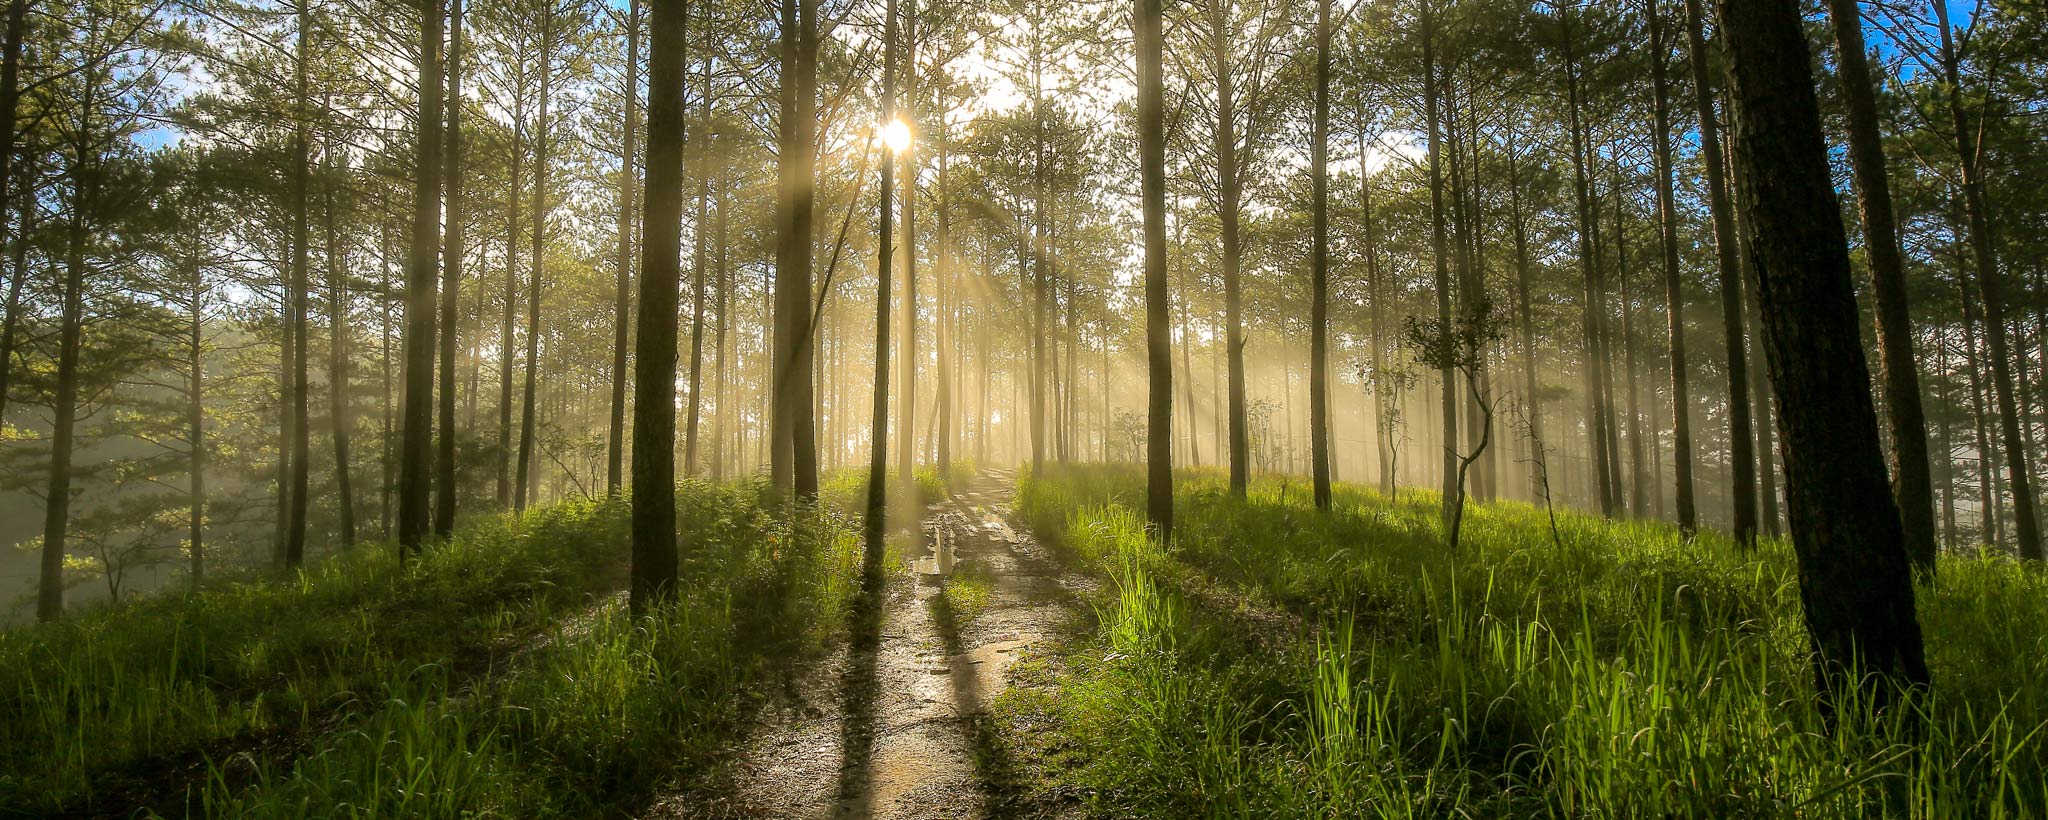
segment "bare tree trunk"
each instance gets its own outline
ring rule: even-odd
[[[1753,544],[1757,525],[1756,496],[1756,465],[1748,391],[1747,356],[1742,334],[1742,303],[1737,242],[1715,112],[1710,63],[1704,36],[1701,0],[1684,0],[1690,62],[1697,106],[1701,157],[1708,183],[1709,204],[1713,219],[1717,252],[1717,282],[1721,293],[1723,329],[1727,348],[1729,439],[1730,443],[1732,530],[1738,544]]]
[[[638,133],[637,111],[641,0],[629,0],[626,28],[626,59],[623,89],[624,108],[617,232],[617,260],[614,334],[609,434],[607,441],[607,494],[613,498],[620,495],[624,478],[624,454],[629,326],[633,272],[632,256],[636,177],[634,170]],[[721,305],[720,330],[723,339],[724,318]],[[722,377],[723,346],[721,342],[720,356]]]
[[[330,336],[329,359],[330,407],[335,467],[340,545],[345,550],[357,540],[351,449],[354,421],[349,381],[350,377],[347,295],[344,274],[344,254],[340,242],[333,175],[335,153],[331,145],[327,153],[329,183],[324,188],[324,203]],[[194,391],[198,387],[196,349]],[[195,420],[195,441],[200,427]],[[195,296],[195,314],[199,307]],[[195,334],[194,346],[199,345]]]
[[[310,438],[308,366],[308,323],[309,301],[311,109],[308,97],[307,62],[309,57],[309,11],[306,0],[299,0],[296,11],[296,42],[294,60],[294,105],[290,189],[291,217],[289,302],[287,333],[293,337],[291,360],[291,466],[286,539],[282,564],[289,570],[299,568],[304,562],[308,507]]]
[[[550,211],[547,186],[550,132],[550,117],[556,18],[550,10],[543,12],[540,23],[538,108],[534,136],[534,176],[531,224],[531,274],[526,284],[527,296],[526,336],[520,435],[513,491],[513,509],[522,512],[528,506],[534,475],[533,454],[538,423],[537,390],[541,296],[546,261],[547,221]]]
[[[440,425],[435,466],[439,500],[434,511],[433,531],[437,539],[452,537],[458,503],[456,460],[456,416],[458,291],[465,250],[462,179],[464,174],[462,130],[463,22],[463,0],[452,0],[450,7],[450,45],[448,67],[446,222],[439,334],[439,394]]]
[[[1441,328],[1452,327],[1450,264],[1445,210],[1439,80],[1436,59],[1434,0],[1421,0],[1421,30],[1428,145],[1428,172],[1437,320]],[[1439,373],[1441,392],[1441,512],[1445,531],[1449,533],[1455,521],[1457,498],[1462,489],[1456,485],[1458,428],[1457,423],[1457,376],[1454,368],[1446,365]]]
[[[702,412],[702,376],[707,239],[705,229],[708,216],[709,186],[709,154],[703,146],[708,144],[708,130],[711,119],[712,78],[711,61],[704,60],[699,141],[696,206],[691,228],[693,245],[689,383],[688,415],[685,426],[684,476],[695,477],[698,473],[699,428]],[[708,4],[705,19],[700,22],[709,34]]]
[[[1665,41],[1660,2],[1650,2],[1647,18],[1651,41],[1655,131],[1653,137],[1656,162],[1660,231],[1665,293],[1673,418],[1673,459],[1675,475],[1675,506],[1679,528],[1688,536],[1696,532],[1698,524],[1693,475],[1693,446],[1690,420],[1691,405],[1683,311],[1684,295],[1679,265],[1673,155],[1670,136],[1672,124],[1668,70],[1669,46]]]
[[[1982,177],[1980,133],[1974,130],[1963,106],[1958,54],[1953,44],[1946,0],[1933,0],[1941,37],[1941,61],[1946,83],[1948,107],[1957,142],[1963,200],[1968,220],[1969,236],[1982,310],[1992,377],[1991,382],[1999,416],[2000,431],[2015,515],[2015,534],[2021,558],[2039,562],[2044,556],[2035,513],[2029,466],[2020,431],[2020,410],[2014,389],[2003,292]]]
[[[51,465],[45,501],[45,517],[40,566],[37,615],[40,621],[51,621],[61,617],[64,607],[63,565],[66,552],[71,494],[72,464],[79,388],[78,372],[83,330],[83,304],[86,268],[83,256],[86,239],[84,216],[87,204],[97,199],[96,175],[78,173],[82,169],[72,168],[73,175],[79,178],[67,229],[66,262],[60,308],[56,395],[53,410]],[[92,105],[86,103],[79,114],[81,122],[90,121]]]
[[[1311,343],[1309,384],[1310,400],[1310,432],[1314,503],[1319,510],[1329,511],[1332,500],[1329,442],[1328,347],[1328,268],[1329,264],[1328,189],[1328,151],[1331,68],[1331,0],[1318,0],[1317,24],[1315,112],[1311,145],[1313,216]]]
[[[512,428],[514,351],[517,306],[520,223],[522,186],[520,181],[525,127],[525,62],[522,58],[513,68],[512,139],[508,160],[508,205],[506,214],[505,275],[502,303],[499,355],[499,394],[498,463],[496,496],[498,507],[510,509],[513,504]]]
[[[1160,543],[1171,543],[1173,522],[1172,427],[1172,386],[1165,222],[1165,140],[1163,98],[1163,14],[1161,0],[1136,0],[1134,15],[1142,220],[1143,224],[1148,382],[1147,517]],[[1226,195],[1226,226],[1235,224],[1233,195]],[[1242,494],[1242,484],[1234,479],[1233,488]],[[1226,239],[1226,258],[1231,253]]]
[[[650,13],[648,129],[641,268],[637,314],[631,468],[632,476],[630,607],[635,614],[646,614],[673,597],[679,566],[675,496],[675,388],[681,255],[680,219],[683,178],[685,51],[688,32],[688,0],[651,0]]]

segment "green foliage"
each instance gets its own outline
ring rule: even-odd
[[[1179,490],[1180,538],[1168,549],[1146,539],[1139,514],[1142,478],[1128,469],[1086,469],[1026,482],[1017,495],[1020,514],[1067,556],[1111,580],[1096,642],[1063,661],[1062,698],[1012,698],[1003,708],[1051,722],[1076,743],[1065,776],[1094,795],[1096,810],[1110,816],[1991,817],[2035,817],[2047,796],[2044,675],[2043,579],[2008,560],[1950,558],[1920,595],[1936,689],[1917,705],[1876,716],[1851,703],[1832,734],[1814,706],[1793,563],[1782,542],[1746,556],[1711,535],[1689,542],[1668,526],[1564,514],[1554,543],[1542,510],[1511,502],[1474,508],[1463,553],[1443,549],[1432,494],[1411,491],[1398,503],[1343,486],[1335,513],[1317,516],[1301,487],[1262,482],[1245,501],[1233,501],[1214,476],[1190,475]]]

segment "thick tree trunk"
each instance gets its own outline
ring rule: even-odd
[[[1763,314],[1763,340],[1778,401],[1788,474],[1793,543],[1800,573],[1802,602],[1815,653],[1814,669],[1825,708],[1859,685],[1881,706],[1893,692],[1876,681],[1922,687],[1929,681],[1915,609],[1911,566],[1886,474],[1861,338],[1846,239],[1830,174],[1799,5],[1795,0],[1716,0],[1730,61],[1735,158]]]
[[[401,421],[403,443],[399,450],[398,501],[398,536],[401,557],[417,554],[430,529],[429,462],[432,450],[434,341],[436,333],[435,299],[441,209],[443,84],[441,60],[443,9],[439,0],[423,0],[423,26],[419,75],[418,143],[410,246],[406,276],[403,348],[403,406]]]
[[[4,35],[0,35],[0,123],[4,123],[5,145],[0,145],[0,203],[10,203],[16,169],[13,165],[18,134],[13,125],[18,119],[20,92],[19,73],[27,25],[26,16],[30,0],[8,0]],[[30,219],[24,212],[15,237],[16,252],[12,268],[4,330],[0,330],[0,424],[4,424],[11,381],[15,328],[21,285],[25,278],[25,258],[19,249],[25,248]],[[25,190],[33,186],[21,185]]]
[[[1753,544],[1757,526],[1755,458],[1748,388],[1747,357],[1742,332],[1742,308],[1738,250],[1715,112],[1713,87],[1703,25],[1701,0],[1684,0],[1688,49],[1697,106],[1701,160],[1705,170],[1717,252],[1717,284],[1721,292],[1722,320],[1726,349],[1731,480],[1732,532],[1739,544]]]
[[[675,390],[681,250],[680,223],[685,139],[683,101],[688,11],[687,0],[650,0],[648,131],[641,267],[636,332],[631,468],[632,474],[630,605],[635,614],[645,614],[674,596],[679,566],[675,496]]]

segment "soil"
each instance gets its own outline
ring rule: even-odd
[[[975,477],[966,489],[926,507],[906,572],[894,572],[875,605],[877,617],[861,619],[849,646],[825,662],[794,672],[758,717],[760,727],[734,761],[707,783],[656,802],[651,817],[885,818],[889,820],[952,818],[1031,818],[1064,815],[1072,808],[1045,804],[1016,786],[1016,774],[987,720],[988,705],[1012,683],[1011,668],[1021,654],[1057,634],[1075,615],[1095,582],[1065,570],[1040,546],[1007,520],[1011,476],[993,472]],[[954,597],[942,594],[949,585],[959,585]]]

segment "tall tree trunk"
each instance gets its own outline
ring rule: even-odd
[[[685,139],[683,102],[688,14],[688,0],[650,0],[648,129],[641,266],[636,333],[631,467],[632,477],[630,604],[633,613],[644,614],[673,597],[679,568],[675,495],[675,391],[681,251],[680,223]]]
[[[340,546],[345,550],[357,540],[351,448],[354,425],[350,384],[348,296],[345,283],[343,250],[340,241],[336,199],[335,152],[331,143],[327,151],[328,183],[323,187],[330,339],[329,356],[330,411],[334,455]],[[199,382],[195,374],[195,393]]]
[[[888,428],[891,309],[895,243],[894,185],[898,171],[895,147],[885,142],[879,172],[876,307],[870,446],[863,525],[864,545],[864,580],[870,584],[879,582],[884,547],[887,507]],[[886,11],[881,122],[892,123],[896,116],[895,82],[897,55],[897,12],[895,0],[886,0]],[[908,429],[898,434],[908,436]]]
[[[512,138],[508,159],[508,204],[506,215],[505,272],[500,317],[498,463],[496,497],[500,509],[509,509],[513,506],[512,417],[514,405],[513,378],[518,285],[519,242],[522,207],[521,169],[525,128],[525,62],[522,58],[513,68]]]
[[[207,458],[203,394],[204,382],[205,282],[203,269],[195,249],[190,265],[187,349],[187,421],[190,456],[188,483],[189,588],[196,593],[205,579],[205,519],[207,508],[206,472]],[[338,465],[341,487],[346,489],[346,440],[344,436],[337,438]],[[344,506],[341,518],[345,526],[344,547],[353,535],[352,509]],[[336,404],[336,418],[344,417],[342,405]]]
[[[624,104],[617,226],[617,263],[610,417],[607,445],[607,494],[613,498],[620,495],[624,478],[624,455],[627,373],[633,268],[632,261],[636,177],[634,170],[638,133],[637,111],[641,0],[629,0],[626,28],[626,59],[623,89]],[[723,340],[724,316],[721,306],[720,331]],[[721,341],[720,357],[722,374],[723,349]]]
[[[938,244],[934,273],[937,310],[937,403],[935,414],[939,427],[936,456],[938,472],[942,478],[949,477],[956,430],[955,420],[953,359],[957,354],[957,288],[950,280],[955,275],[951,231],[950,194],[948,170],[950,146],[947,139],[945,93],[941,85],[940,105],[934,118],[938,148],[937,206]]]
[[[1434,0],[1421,0],[1421,31],[1428,146],[1427,158],[1437,322],[1447,332],[1452,328],[1450,263],[1444,197],[1445,182],[1442,167],[1441,93],[1436,57]],[[1446,534],[1450,531],[1456,511],[1456,500],[1460,490],[1456,483],[1458,429],[1456,416],[1458,388],[1455,370],[1447,364],[1440,372],[1441,402],[1441,515]]]
[[[1879,682],[1919,687],[1929,682],[1915,610],[1911,565],[1888,483],[1864,355],[1846,240],[1830,173],[1799,4],[1794,0],[1716,0],[1730,62],[1732,115],[1740,197],[1763,308],[1763,340],[1780,410],[1778,424],[1784,436],[1794,545],[1818,688],[1827,709],[1851,686],[1862,687],[1880,708],[1893,692]]]
[[[688,414],[685,426],[684,476],[694,478],[698,473],[699,430],[702,412],[702,373],[707,250],[706,224],[708,219],[710,172],[707,145],[711,118],[712,80],[711,60],[707,57],[703,65],[703,80],[697,173],[696,207],[691,229],[693,247],[689,382]],[[709,32],[709,5],[705,4],[705,18],[699,22]],[[707,37],[706,51],[710,47]]]
[[[1691,403],[1684,321],[1684,292],[1679,263],[1673,153],[1670,136],[1673,120],[1670,99],[1669,59],[1670,48],[1666,41],[1660,0],[1650,0],[1647,17],[1651,46],[1654,110],[1653,146],[1655,151],[1660,232],[1666,309],[1673,417],[1673,460],[1675,476],[1675,511],[1681,532],[1689,536],[1697,530],[1698,522],[1693,475],[1693,448],[1690,418]]]
[[[730,268],[728,264],[728,182],[721,173],[717,202],[715,258],[717,307],[714,334],[715,357],[714,410],[712,435],[711,480],[720,481],[725,477],[725,460],[727,420],[729,407],[727,357],[731,283]]]
[[[1328,345],[1328,268],[1329,264],[1328,189],[1328,150],[1331,71],[1331,0],[1318,0],[1317,24],[1315,111],[1311,142],[1313,247],[1311,262],[1312,287],[1310,375],[1310,430],[1314,503],[1319,510],[1329,511],[1331,504],[1331,471],[1329,446]]]
[[[1969,236],[1983,316],[2002,443],[2015,517],[2015,534],[2021,558],[2036,562],[2044,558],[2036,517],[2028,461],[2020,430],[2020,410],[2014,389],[2003,292],[1982,176],[1980,134],[1974,130],[1963,104],[1958,53],[1954,46],[1946,0],[1933,0],[1941,37],[1940,59],[1947,89],[1946,100],[1957,144],[1964,206],[1968,217]]]
[[[1529,479],[1532,495],[1537,491],[1548,493],[1548,463],[1541,423],[1542,405],[1538,375],[1540,350],[1535,341],[1530,283],[1530,259],[1527,224],[1525,220],[1520,159],[1516,144],[1517,134],[1510,128],[1507,147],[1509,186],[1509,216],[1515,252],[1516,280],[1516,315],[1522,364],[1531,468]]]
[[[459,288],[465,250],[462,178],[464,174],[462,128],[462,92],[464,28],[463,0],[451,0],[448,69],[446,220],[439,332],[439,400],[440,422],[435,466],[438,496],[433,525],[434,537],[444,540],[452,536],[458,503],[456,459],[456,413]]]
[[[97,199],[95,174],[80,174],[75,167],[73,175],[80,178],[68,222],[65,273],[62,287],[56,393],[53,411],[51,465],[45,503],[45,516],[39,578],[37,614],[40,621],[51,621],[61,617],[64,607],[63,565],[66,553],[71,495],[72,465],[79,389],[78,372],[83,330],[83,304],[86,270],[84,251],[87,229],[83,217],[90,203]],[[92,105],[86,103],[79,114],[81,122],[90,122]]]
[[[435,303],[441,203],[443,86],[441,58],[443,11],[440,0],[424,0],[419,73],[418,141],[412,223],[405,293],[402,434],[398,482],[398,534],[401,557],[416,555],[429,531],[429,461],[432,451],[434,342],[436,333]]]
[[[1645,494],[1646,484],[1641,419],[1639,404],[1638,365],[1634,320],[1635,310],[1633,292],[1630,287],[1630,262],[1626,238],[1624,182],[1621,168],[1618,162],[1615,169],[1615,229],[1617,286],[1622,320],[1622,342],[1624,354],[1625,386],[1625,421],[1629,443],[1629,476],[1627,482],[1630,512],[1639,517],[1645,514],[1646,504]]]
[[[1846,121],[1847,141],[1863,225],[1864,245],[1871,269],[1875,323],[1879,349],[1880,379],[1892,444],[1892,488],[1900,512],[1908,554],[1921,572],[1933,572],[1936,552],[1933,493],[1926,427],[1918,370],[1913,351],[1911,322],[1901,247],[1893,209],[1875,97],[1857,0],[1828,0]]]
[[[1244,358],[1245,339],[1241,292],[1242,242],[1240,234],[1241,196],[1235,92],[1229,37],[1231,21],[1230,0],[1209,0],[1211,49],[1216,81],[1216,118],[1212,142],[1217,165],[1219,201],[1218,213],[1225,306],[1229,442],[1230,492],[1241,497],[1247,493],[1250,470],[1250,451]]]
[[[1146,315],[1147,364],[1149,376],[1147,450],[1147,517],[1160,543],[1171,543],[1173,519],[1172,430],[1172,385],[1165,221],[1165,138],[1163,100],[1163,13],[1161,0],[1135,0],[1134,27],[1137,74],[1137,100]],[[1234,194],[1228,194],[1225,207],[1227,231],[1234,230]],[[1235,479],[1240,471],[1233,467],[1233,489],[1242,494],[1243,484]],[[1226,239],[1226,259],[1232,255]]]
[[[293,336],[291,375],[291,465],[287,533],[283,564],[289,570],[303,565],[307,532],[310,448],[308,357],[308,323],[309,303],[311,106],[308,97],[307,62],[310,57],[308,32],[310,17],[307,0],[300,0],[297,6],[296,47],[294,58],[294,124],[290,178],[291,217],[289,305],[289,334]]]
[[[1701,0],[1684,0],[1688,51],[1697,106],[1701,158],[1708,184],[1708,196],[1717,247],[1717,285],[1721,292],[1722,322],[1726,345],[1731,482],[1732,532],[1739,544],[1753,544],[1757,526],[1756,493],[1756,468],[1748,388],[1747,357],[1742,332],[1742,303],[1737,242],[1716,118],[1710,60],[1704,35]]]
[[[547,186],[550,139],[550,115],[556,19],[552,11],[544,12],[540,22],[538,111],[535,119],[533,190],[531,221],[531,275],[526,283],[527,308],[520,434],[513,491],[513,509],[522,512],[528,505],[534,474],[533,458],[538,422],[538,409],[536,405],[542,284],[545,272],[547,241],[547,221],[550,211]]]
[[[14,125],[18,120],[20,92],[19,73],[27,25],[26,18],[29,0],[8,0],[4,35],[0,35],[0,123],[4,123],[5,145],[0,145],[0,203],[10,203],[16,171],[13,165],[19,135]],[[15,328],[21,285],[26,277],[24,250],[31,221],[24,212],[15,237],[16,251],[12,268],[4,330],[0,330],[0,424],[4,424],[8,399],[13,358]],[[32,185],[24,184],[18,187],[24,190],[33,189]]]

